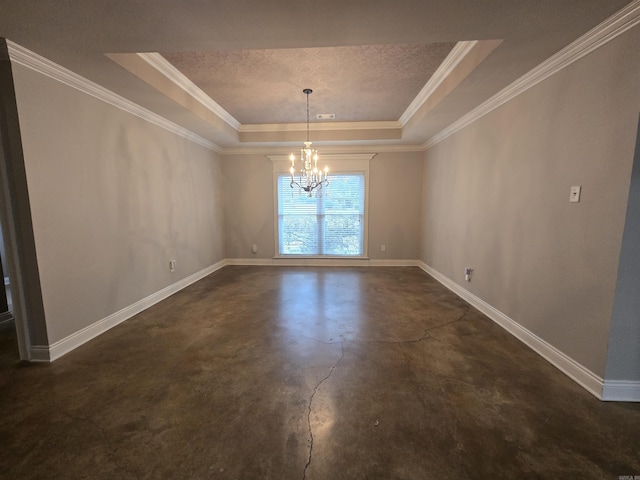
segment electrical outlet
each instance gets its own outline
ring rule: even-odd
[[[381,251],[384,251],[382,252],[386,251],[386,246],[387,245],[383,244],[381,246]]]
[[[581,186],[572,186],[570,190],[570,200],[568,200],[572,203],[576,203],[580,202]]]
[[[256,254],[258,249],[257,244],[253,244],[252,247],[252,253],[255,254]]]
[[[471,280],[471,275],[473,271],[474,270],[470,267],[466,267],[464,270],[465,276],[465,280],[468,282],[472,281]]]
[[[174,272],[176,268],[176,261],[177,260],[173,259],[169,261],[169,264],[170,272]]]

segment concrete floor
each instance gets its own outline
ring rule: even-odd
[[[541,478],[617,479],[622,475],[640,475],[640,404],[602,403],[507,333],[417,268],[344,268],[227,267],[175,295],[49,365],[19,365],[7,350],[7,335],[3,336],[0,372],[0,478],[109,479],[147,478],[152,479],[496,479]]]

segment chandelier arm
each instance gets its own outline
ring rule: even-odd
[[[299,183],[299,182],[295,180],[291,180],[290,185],[291,189],[295,186],[307,192],[311,192],[317,188],[321,189],[326,186],[330,185],[327,179],[320,181],[312,181],[307,185],[303,185]]]
[[[303,190],[304,190],[309,187],[301,185],[298,181],[292,180],[290,184],[290,186],[292,189],[294,185]]]

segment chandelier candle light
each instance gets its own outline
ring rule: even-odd
[[[313,91],[307,88],[302,91],[307,97],[307,140],[300,152],[300,161],[301,165],[298,174],[298,180],[296,181],[295,170],[295,162],[296,158],[294,154],[290,154],[291,165],[290,169],[291,179],[291,189],[295,186],[304,191],[311,197],[314,189],[318,188],[315,195],[318,195],[319,190],[328,185],[328,168],[326,165],[323,170],[318,168],[318,154],[317,150],[312,148],[312,143],[309,139],[309,95]]]

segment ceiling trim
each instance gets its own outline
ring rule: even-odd
[[[349,154],[345,153],[335,154],[323,154],[321,160],[328,168],[329,172],[329,176],[338,173],[359,171],[368,172],[370,168],[370,161],[378,154],[377,153],[353,153]],[[273,174],[282,174],[291,175],[290,171],[291,161],[289,157],[285,155],[265,155],[272,163]]]
[[[403,128],[410,119],[422,106],[463,59],[471,52],[479,41],[460,41],[454,47],[447,56],[404,112],[399,119],[400,124]]]
[[[205,107],[235,129],[238,130],[241,125],[234,117],[195,84],[160,54],[158,53],[137,53],[137,56],[146,62],[164,76],[189,95],[195,99]]]
[[[129,113],[151,123],[156,125],[215,152],[221,153],[220,147],[214,143],[187,129],[176,124],[153,112],[144,108],[125,98],[25,48],[8,40],[7,45],[10,59],[14,63],[41,74]]]
[[[322,154],[322,160],[324,161],[327,159],[354,160],[355,161],[369,161],[375,157],[379,153],[375,152],[373,153],[344,153]],[[287,155],[275,154],[268,154],[264,156],[273,162],[285,162],[290,163],[290,157]]]
[[[331,131],[374,130],[397,129],[402,128],[398,121],[371,121],[367,122],[334,122],[312,123],[309,124],[310,131]],[[289,123],[287,124],[251,124],[241,125],[238,131],[242,133],[287,132],[292,132],[307,131],[307,123]]]
[[[327,155],[346,155],[361,154],[375,149],[376,154],[383,153],[401,153],[422,152],[426,151],[423,145],[412,145],[402,144],[394,145],[391,144],[387,145],[349,145],[321,146],[323,159]],[[252,147],[233,147],[223,148],[221,153],[224,155],[252,155],[275,156],[287,156],[293,151],[297,151],[299,147],[285,147],[256,146]]]
[[[429,139],[423,144],[426,151],[427,150],[529,89],[614,39],[640,23],[640,0],[635,0],[624,8],[552,56],[486,101]]]

